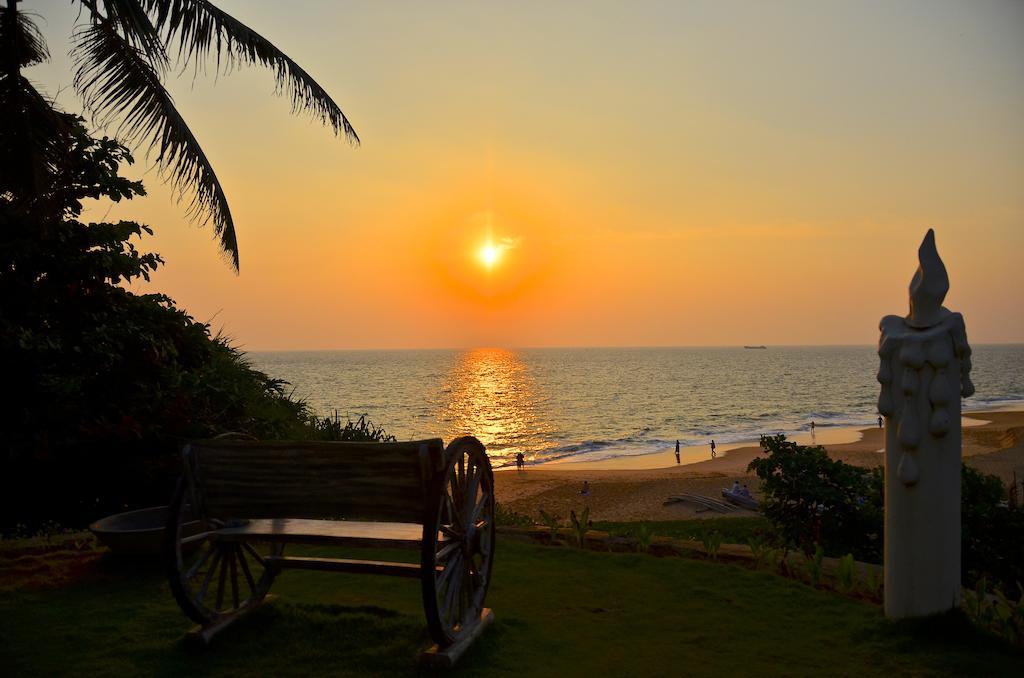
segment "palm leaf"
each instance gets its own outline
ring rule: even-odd
[[[121,122],[118,132],[133,144],[148,139],[150,152],[157,151],[157,164],[171,181],[180,199],[190,194],[189,213],[203,222],[211,220],[223,250],[237,272],[239,266],[238,245],[230,210],[219,180],[195,137],[175,107],[156,70],[144,50],[126,41],[108,20],[94,17],[93,24],[76,30],[73,54],[77,63],[74,85],[82,95],[86,108],[95,114],[100,125],[120,117]]]
[[[332,129],[336,135],[343,134],[351,143],[358,145],[360,138],[340,108],[327,93],[306,71],[262,36],[205,0],[140,0],[148,11],[155,16],[156,29],[164,33],[168,43],[177,39],[179,46],[179,59],[185,64],[192,63],[197,66],[214,54],[218,69],[229,69],[239,63],[246,65],[260,65],[273,70],[278,93],[287,93],[293,112],[306,111]]]
[[[116,27],[121,36],[133,46],[139,49],[157,70],[161,70],[167,66],[168,62],[164,46],[159,34],[142,5],[136,0],[101,0],[104,14],[100,13],[96,0],[80,0],[89,11],[93,22],[106,21]]]
[[[5,8],[0,14],[0,58],[3,64],[2,72],[9,74],[14,70],[40,63],[49,59],[48,49],[41,33],[35,24],[24,11],[12,12]]]
[[[18,73],[13,76],[8,73],[0,74],[0,136],[0,202],[15,205],[26,214],[34,214],[43,219],[55,216],[55,209],[49,189],[55,175],[66,160],[66,146],[64,142],[70,130],[64,116],[55,111],[53,103],[38,92],[30,82]]]

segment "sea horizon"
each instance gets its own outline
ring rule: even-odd
[[[629,344],[587,345],[479,345],[412,347],[360,347],[326,348],[252,348],[239,344],[233,344],[242,352],[248,354],[271,353],[312,353],[335,352],[355,352],[366,351],[373,352],[456,351],[490,349],[509,350],[562,350],[619,349],[627,350],[638,349],[739,349],[830,348],[853,348],[876,347],[876,341],[865,343],[837,343],[747,344],[695,344],[691,345]],[[988,346],[1024,347],[1024,342],[972,342],[972,348]]]
[[[598,461],[657,453],[673,447],[676,440],[685,448],[756,441],[762,433],[782,433],[792,436],[808,432],[812,421],[817,429],[864,427],[877,421],[877,358],[873,345],[794,345],[758,350],[734,346],[704,347],[630,347],[422,349],[380,349],[251,351],[246,354],[256,367],[289,383],[293,395],[306,401],[317,415],[354,419],[364,416],[402,440],[472,434],[483,440],[496,467],[509,466],[520,451],[531,464],[559,461]],[[1024,404],[1024,344],[977,344],[973,351],[976,395],[964,400],[964,412]]]

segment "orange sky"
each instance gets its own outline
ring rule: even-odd
[[[272,76],[259,70],[170,82],[171,91],[218,172],[231,204],[240,240],[241,276],[232,273],[206,231],[190,225],[154,172],[141,163],[150,196],[111,209],[108,218],[141,219],[158,232],[148,245],[169,261],[151,285],[250,349],[503,346],[873,343],[880,315],[904,312],[918,242],[932,226],[952,280],[947,306],[964,313],[973,342],[1024,342],[1024,2],[782,3],[398,3],[222,2],[217,4],[271,39],[318,79],[346,111],[364,142],[356,151],[306,119],[289,116],[287,103],[270,95]],[[24,3],[42,16],[54,60],[27,74],[69,109],[77,109],[65,47],[75,12],[61,0]],[[477,256],[489,233],[508,247],[489,271]]]

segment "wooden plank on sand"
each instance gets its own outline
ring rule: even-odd
[[[680,502],[690,502],[721,513],[728,513],[738,511],[737,507],[726,503],[703,495],[688,493],[679,493],[668,498],[665,503]]]

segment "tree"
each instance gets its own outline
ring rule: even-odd
[[[128,149],[111,138],[91,138],[78,116],[54,112],[62,133],[49,142],[54,161],[41,186],[47,209],[29,209],[39,200],[0,199],[0,352],[7,398],[0,412],[0,536],[19,522],[36,523],[51,518],[72,526],[126,507],[164,504],[180,465],[177,453],[185,441],[235,431],[263,439],[394,440],[387,432],[362,418],[354,422],[314,416],[303,401],[292,398],[282,382],[248,366],[243,354],[161,294],[134,294],[121,283],[148,277],[164,262],[158,254],[140,251],[137,242],[153,232],[148,226],[130,221],[87,223],[81,219],[86,201],[99,198],[120,202],[145,193],[142,183],[119,176],[120,167],[133,161]]]
[[[761,436],[761,446],[766,454],[753,460],[747,468],[761,479],[764,497],[763,512],[786,547],[797,547],[808,553],[814,552],[816,545],[821,545],[829,555],[843,555],[850,551],[860,559],[876,561],[880,558],[882,542],[882,475],[879,469],[874,471],[853,466],[830,458],[823,446],[802,446],[779,436]]]
[[[205,223],[211,221],[221,247],[236,272],[239,268],[238,242],[228,202],[214,169],[163,84],[174,59],[182,71],[190,67],[197,71],[212,59],[216,69],[226,71],[237,66],[262,66],[274,71],[277,91],[289,97],[294,112],[305,111],[356,145],[360,139],[339,106],[313,78],[268,40],[205,0],[77,0],[84,18],[73,34],[74,84],[88,112],[102,125],[120,121],[117,136],[134,146],[147,145],[165,177],[169,179],[179,197],[187,197],[189,215]],[[69,133],[64,120],[21,73],[21,69],[48,59],[45,41],[28,14],[17,10],[17,0],[9,0],[0,18],[0,109],[4,122],[0,138],[0,195],[19,195],[37,211],[45,206],[42,196],[47,173],[54,171],[54,148],[61,148],[58,138]]]

